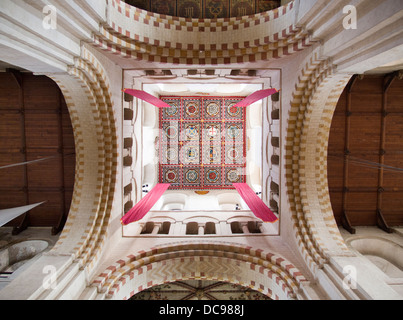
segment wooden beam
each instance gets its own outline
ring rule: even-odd
[[[376,212],[376,222],[378,227],[384,231],[388,233],[393,233],[393,229],[389,227],[383,215],[382,211],[378,209]]]
[[[20,71],[17,70],[12,68],[7,68],[6,71],[7,72],[11,74],[19,87],[22,91],[23,81],[22,76],[20,72]]]
[[[362,79],[363,77],[363,75],[361,75],[355,74],[355,76],[354,74],[347,85],[347,92],[350,93],[352,92],[352,89],[355,84],[356,83],[358,79]]]
[[[27,162],[26,127],[25,110],[25,106],[23,86],[23,78],[21,74],[17,70],[13,70],[11,73],[16,81],[19,87],[20,103],[20,111],[21,141],[21,152],[23,155],[23,162]],[[12,231],[12,235],[17,235],[26,229],[29,225],[29,211],[22,215],[20,221],[19,225],[14,227]],[[25,164],[23,171],[24,186],[23,188],[25,201],[25,205],[29,205],[29,193],[28,172],[28,168]]]
[[[341,221],[343,228],[352,234],[355,234],[356,232],[356,230],[352,225],[349,219],[346,211],[344,209],[342,212]]]
[[[341,220],[343,228],[345,228],[349,233],[355,234],[355,230],[352,226],[348,217],[347,213],[348,191],[348,185],[349,187],[348,181],[349,171],[348,156],[350,152],[349,147],[350,149],[350,127],[351,105],[351,95],[352,89],[354,85],[359,77],[358,75],[354,75],[350,81],[347,86],[346,95],[346,106],[345,129],[344,159],[343,168],[343,185],[342,208],[342,216]]]
[[[389,89],[391,85],[399,75],[399,72],[397,71],[390,74],[386,75],[384,79],[383,92],[387,92]]]
[[[377,204],[377,212],[376,216],[377,226],[386,232],[390,233],[390,229],[387,224],[387,223],[382,214],[382,196],[384,189],[384,171],[385,155],[387,151],[385,150],[386,134],[386,130],[388,110],[387,106],[388,104],[388,97],[387,93],[391,85],[397,76],[397,72],[390,74],[385,76],[383,81],[382,88],[382,98],[381,121],[380,137],[379,156],[379,162],[380,166],[378,172],[378,181]]]

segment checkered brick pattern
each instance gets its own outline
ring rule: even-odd
[[[327,166],[326,151],[332,116],[338,100],[350,78],[348,74],[338,74],[337,70],[330,60],[320,59],[318,50],[305,60],[293,93],[289,115],[285,151],[286,184],[293,222],[295,237],[299,244],[299,248],[310,269],[314,270],[324,264],[330,252],[345,255],[349,254],[346,246],[335,222],[330,201],[327,180]]]
[[[85,266],[87,272],[91,272],[99,261],[104,246],[111,214],[118,172],[118,141],[115,110],[106,71],[99,61],[87,48],[81,47],[81,58],[76,57],[74,66],[70,66],[66,74],[48,74],[58,84],[63,93],[70,112],[74,131],[76,146],[76,160],[77,166],[72,204],[67,221],[57,243],[52,249],[62,254],[72,255],[80,266]]]
[[[250,16],[214,19],[191,19],[162,15],[145,11],[128,5],[118,0],[114,0],[109,3],[110,21],[100,26],[99,34],[93,34],[93,45],[111,53],[130,59],[163,63],[213,65],[253,62],[262,60],[266,61],[287,56],[311,46],[314,41],[306,30],[295,25],[295,7],[293,1],[282,7]]]
[[[97,288],[98,293],[109,299],[127,299],[138,292],[153,286],[179,280],[200,279],[224,281],[243,285],[263,293],[275,300],[284,299],[295,299],[301,286],[308,281],[300,270],[283,257],[263,249],[255,248],[222,242],[218,244],[208,242],[200,243],[183,242],[181,243],[172,243],[165,246],[154,247],[147,251],[140,251],[123,258],[117,261],[105,269],[92,281],[91,285]]]

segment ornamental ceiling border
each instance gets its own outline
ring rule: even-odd
[[[145,11],[129,5],[119,0],[112,0],[109,4],[109,13],[108,22],[100,26],[99,34],[93,34],[93,46],[124,58],[162,63],[210,65],[240,63],[272,60],[287,56],[311,46],[314,42],[308,32],[294,25],[295,13],[294,1],[277,9],[249,16],[217,19],[190,19],[161,15]],[[254,38],[255,34],[260,37]]]

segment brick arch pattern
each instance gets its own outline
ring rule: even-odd
[[[68,107],[73,128],[76,148],[76,175],[72,203],[67,221],[58,241],[52,250],[58,254],[69,254],[84,267],[89,271],[93,269],[100,256],[107,232],[116,184],[118,151],[116,123],[109,86],[105,71],[100,62],[83,46],[81,57],[75,59],[75,65],[70,67],[68,74],[53,74],[49,75],[61,88]]]
[[[340,234],[334,218],[329,195],[327,176],[327,148],[330,128],[334,110],[341,94],[352,75],[338,73],[335,66],[327,59],[320,59],[316,50],[306,61],[300,73],[292,96],[291,107],[287,124],[287,135],[285,143],[285,158],[286,184],[292,217],[294,234],[300,250],[308,266],[313,272],[327,262],[331,255],[351,255]]]
[[[201,279],[223,281],[234,283],[259,291],[274,299],[294,299],[298,297],[300,287],[303,282],[307,281],[301,272],[291,263],[277,254],[263,250],[231,243],[221,243],[205,242],[201,243],[181,242],[151,248],[147,251],[140,251],[117,261],[107,268],[94,279],[91,285],[97,287],[98,292],[104,299],[127,299],[139,292],[153,286],[178,280]]]
[[[294,24],[295,14],[295,5],[293,1],[282,7],[269,11],[249,16],[215,19],[190,19],[163,15],[146,11],[129,5],[119,0],[112,0],[109,4],[109,15],[107,23],[100,26],[99,34],[93,34],[93,45],[112,53],[127,58],[144,61],[175,64],[194,65],[210,65],[233,64],[276,59],[295,53],[311,46],[313,42],[308,32]]]

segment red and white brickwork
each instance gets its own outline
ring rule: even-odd
[[[189,279],[201,279],[225,281],[252,288],[266,294],[274,299],[294,299],[301,283],[307,281],[300,271],[292,264],[282,257],[262,249],[254,249],[250,247],[224,243],[201,243],[181,242],[181,243],[151,248],[149,251],[142,251],[117,261],[108,267],[93,280],[92,285],[97,287],[99,293],[104,293],[108,299],[119,299],[128,298],[134,294],[152,286],[173,281]]]

